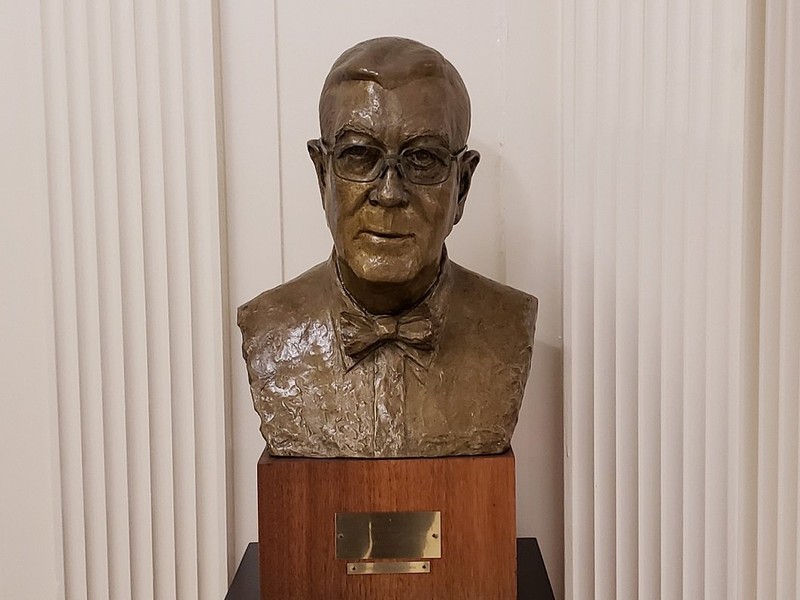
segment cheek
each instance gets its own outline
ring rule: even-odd
[[[341,231],[353,225],[358,206],[362,203],[361,199],[366,193],[361,186],[352,185],[346,182],[334,179],[329,181],[328,190],[326,197],[325,209],[327,222],[332,231]]]
[[[456,195],[453,191],[449,190],[437,190],[438,193],[431,193],[424,195],[421,199],[420,205],[421,209],[420,213],[428,226],[427,231],[430,232],[430,237],[437,238],[444,237],[449,233],[452,228],[455,216],[456,202]]]

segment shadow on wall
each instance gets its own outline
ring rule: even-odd
[[[564,598],[564,514],[563,359],[563,349],[540,341],[535,341],[531,378],[528,387],[513,445],[517,461],[517,496],[518,532],[521,537],[537,537],[556,598]]]

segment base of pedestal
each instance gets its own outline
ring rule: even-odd
[[[496,456],[401,459],[327,459],[277,458],[264,454],[258,464],[260,574],[262,599],[303,600],[322,598],[333,600],[404,599],[516,600],[516,532],[514,458],[511,450]],[[401,512],[438,510],[441,516],[441,558],[432,558],[428,572],[412,574],[347,575],[348,560],[336,558],[335,523],[337,513]]]
[[[535,538],[517,538],[517,600],[555,600],[555,598],[538,542]],[[247,547],[224,600],[260,600],[259,551],[257,542],[252,542]]]

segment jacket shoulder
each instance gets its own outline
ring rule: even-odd
[[[318,312],[322,307],[321,301],[326,295],[322,289],[327,285],[329,264],[325,262],[317,265],[293,279],[274,288],[265,291],[240,306],[237,312],[237,323],[245,338],[259,332],[265,332],[277,327],[284,327],[307,320],[308,316]]]
[[[454,301],[462,305],[461,309],[467,312],[472,318],[482,321],[498,321],[494,325],[503,331],[505,322],[517,328],[521,325],[529,332],[532,340],[538,312],[538,299],[532,295],[479,274],[453,262]]]

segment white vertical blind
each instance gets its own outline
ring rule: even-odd
[[[0,68],[4,83],[0,87],[0,203],[3,209],[0,230],[0,369],[2,417],[0,421],[0,579],[0,594],[5,598],[63,598],[63,565],[58,440],[50,239],[44,118],[42,32],[39,5],[25,0],[8,0],[0,4]]]
[[[563,17],[565,282],[566,486],[567,597],[572,598],[797,598],[800,365],[800,16],[796,1],[772,0],[762,3],[675,0],[653,3],[575,2],[565,6]]]
[[[225,449],[223,307],[221,224],[218,187],[214,28],[211,2],[137,0],[133,2],[41,0],[47,162],[53,272],[65,587],[66,598],[220,598],[227,586],[227,527]]]
[[[757,597],[796,597],[798,592],[798,421],[800,354],[800,181],[800,29],[800,7],[792,0],[768,0],[766,4],[764,66],[763,142],[761,228],[760,360],[759,365],[758,496]]]

